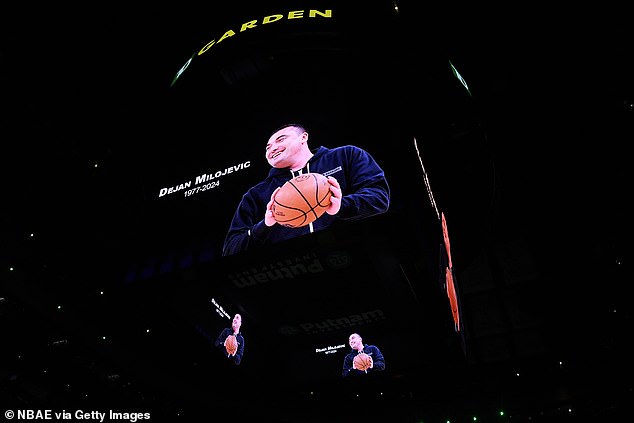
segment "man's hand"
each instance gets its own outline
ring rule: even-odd
[[[273,210],[272,211],[275,196],[277,193],[281,188],[280,186],[273,191],[270,200],[267,204],[266,209],[264,220],[265,224],[270,227],[277,223],[274,217]]]
[[[328,176],[327,178],[330,185],[331,197],[330,199],[331,203],[329,207],[324,211],[330,215],[334,215],[338,213],[341,207],[342,191],[340,185],[336,179],[332,176]]]

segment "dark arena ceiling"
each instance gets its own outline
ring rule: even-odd
[[[147,10],[53,8],[3,12],[0,39],[3,159],[1,323],[3,359],[0,389],[1,410],[148,413],[152,421],[226,418],[288,422],[348,421],[356,416],[366,421],[576,421],[632,415],[632,372],[630,343],[632,262],[629,157],[624,148],[632,138],[634,95],[629,47],[618,13],[592,14],[609,28],[596,35],[580,16],[423,6],[409,1],[362,1],[238,2],[206,8],[171,5]],[[311,146],[357,145],[370,152],[384,170],[390,189],[389,211],[261,248],[223,257],[222,246],[231,218],[244,192],[268,174],[264,148],[272,130],[289,121],[305,124]],[[353,331],[384,352],[387,368],[356,379],[340,375]],[[242,314],[245,352],[241,365],[233,365],[213,344],[234,313]]]

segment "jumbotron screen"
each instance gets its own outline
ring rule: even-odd
[[[444,144],[452,119],[459,118],[467,93],[433,40],[416,31],[411,14],[406,19],[392,2],[351,6],[348,2],[305,1],[259,6],[258,10],[239,10],[210,21],[208,28],[198,28],[199,41],[183,47],[183,61],[174,65],[174,76],[168,82],[160,124],[168,145],[148,145],[141,157],[145,210],[140,236],[150,240],[151,250],[132,254],[125,283],[160,286],[172,292],[173,311],[182,314],[202,340],[209,344],[211,368],[241,368],[241,375],[284,375],[290,382],[337,382],[351,377],[385,379],[413,376],[447,353],[444,348],[460,328],[454,325],[457,314],[457,289],[452,282],[452,303],[447,296],[443,251],[443,230],[438,204],[443,198],[442,179],[449,175],[452,159]],[[296,201],[282,187],[291,180],[301,199]],[[369,365],[353,358],[362,353],[372,357]],[[239,329],[231,329],[237,314],[240,318]]]

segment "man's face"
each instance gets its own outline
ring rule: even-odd
[[[292,167],[295,163],[296,156],[301,150],[303,144],[307,138],[307,133],[298,131],[295,127],[288,127],[280,130],[273,134],[269,139],[266,146],[266,158],[270,166],[277,168],[285,168]]]
[[[233,319],[232,324],[232,328],[235,330],[240,328],[241,324],[241,315],[237,314],[236,314]]]
[[[352,349],[358,350],[361,345],[362,347],[362,341],[361,337],[357,334],[352,334],[349,338],[349,344]]]

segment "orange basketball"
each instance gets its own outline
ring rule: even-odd
[[[364,371],[370,368],[371,361],[371,357],[368,354],[364,353],[359,353],[353,359],[356,369],[363,371]]]
[[[308,173],[297,176],[286,182],[276,194],[272,208],[275,220],[280,224],[287,227],[296,228],[304,226],[314,221],[322,215],[331,203],[330,199],[331,197],[330,184],[324,175],[317,173]]]
[[[229,335],[226,339],[225,346],[226,350],[229,355],[232,355],[236,353],[238,347],[238,343],[235,335]]]

